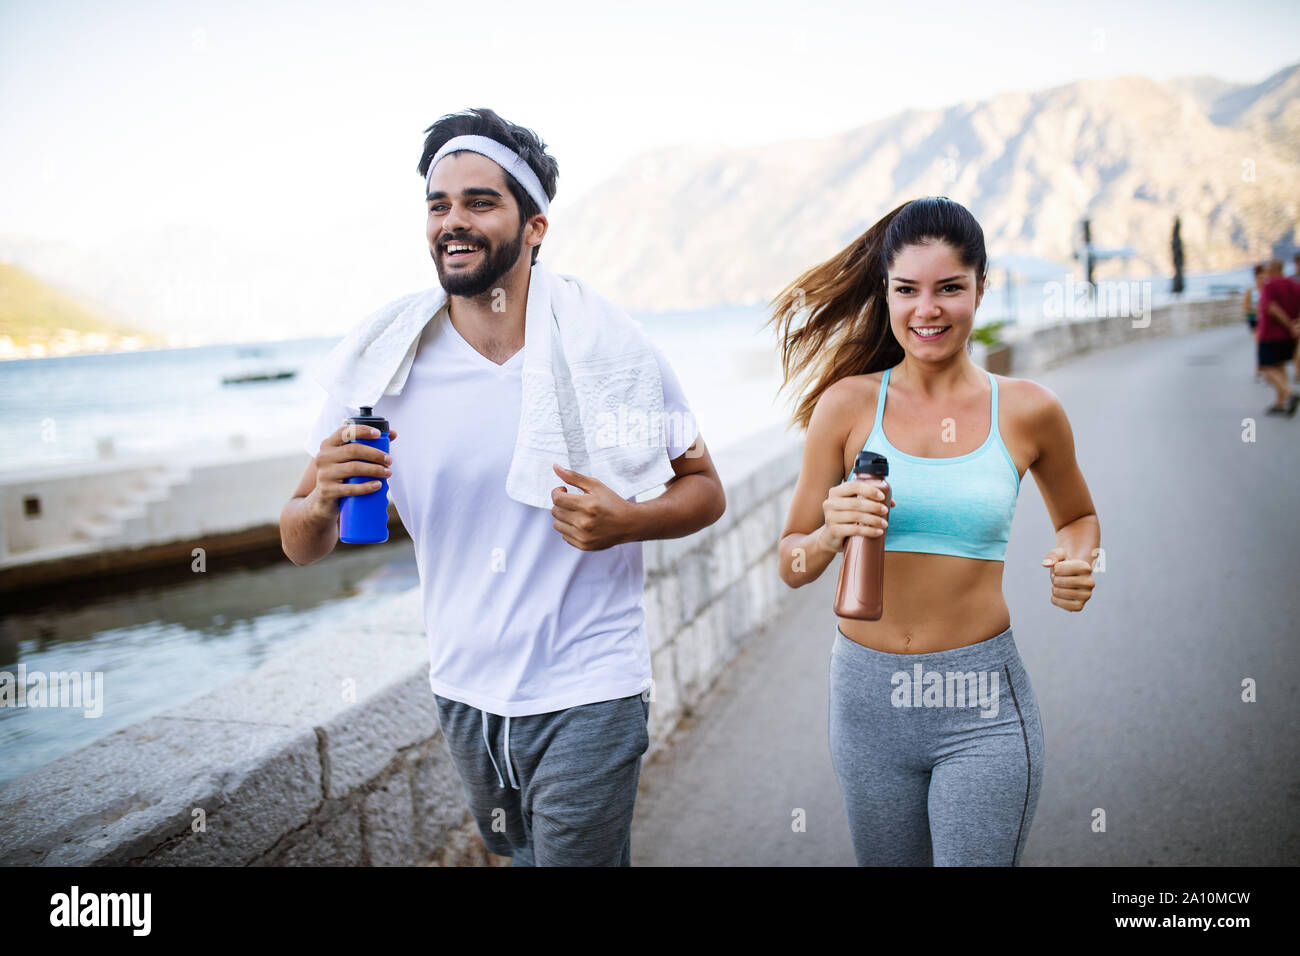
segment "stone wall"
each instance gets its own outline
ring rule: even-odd
[[[427,679],[428,658],[417,589],[339,619],[331,632],[198,699],[113,734],[13,781],[0,791],[0,862],[12,865],[342,865],[488,862],[441,738]],[[653,751],[783,596],[772,559],[800,462],[802,439],[775,428],[719,453],[714,460],[727,481],[728,512],[713,526],[687,538],[644,542],[646,623],[655,677],[650,712]]]

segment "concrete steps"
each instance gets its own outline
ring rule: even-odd
[[[105,504],[96,512],[79,522],[73,533],[75,540],[92,545],[97,550],[139,546],[150,543],[160,523],[153,514],[162,509],[173,497],[178,489],[190,482],[192,475],[190,468],[164,465],[153,471],[144,473],[125,491],[125,495]]]

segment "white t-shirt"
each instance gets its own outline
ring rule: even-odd
[[[520,419],[523,349],[499,366],[473,348],[445,316],[441,320],[428,323],[401,395],[384,395],[373,408],[395,430],[389,486],[397,511],[414,542],[430,653],[429,683],[434,693],[500,716],[527,716],[641,693],[651,685],[651,665],[644,623],[642,542],[585,552],[564,541],[549,510],[517,503],[504,492]],[[667,422],[687,422],[685,429],[668,428],[668,458],[680,458],[696,439],[694,420],[677,378],[657,347]],[[303,447],[315,457],[322,441],[348,417],[359,413],[327,397]],[[554,487],[566,484],[556,474]]]

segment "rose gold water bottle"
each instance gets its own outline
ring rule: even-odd
[[[881,619],[883,608],[884,533],[878,536],[851,535],[846,538],[843,561],[834,606],[836,616],[860,620],[874,621]],[[891,489],[885,478],[888,473],[887,458],[864,449],[858,455],[854,465],[854,478],[873,482],[883,492],[885,505],[890,501]]]

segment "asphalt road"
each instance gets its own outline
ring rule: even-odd
[[[1041,557],[1054,545],[1053,529],[1030,471],[1024,478],[1008,550],[1003,582],[1014,634],[1041,709],[1046,749],[1042,791],[1022,863],[1030,865],[1295,865],[1300,862],[1300,561],[1300,418],[1265,416],[1273,391],[1254,380],[1254,345],[1243,324],[1099,352],[1029,376],[1060,396],[1072,424],[1078,458],[1099,513],[1106,564],[1089,604],[1078,614],[1054,607]],[[633,865],[854,865],[847,823],[827,744],[828,667],[835,626],[832,604],[838,561],[816,582],[803,588],[738,657],[671,742],[644,765],[632,839]],[[1094,809],[1105,810],[1106,832],[1093,832]],[[1255,702],[1242,701],[1244,680],[1255,683]],[[806,831],[791,825],[802,810]],[[1255,440],[1243,440],[1250,418]]]

